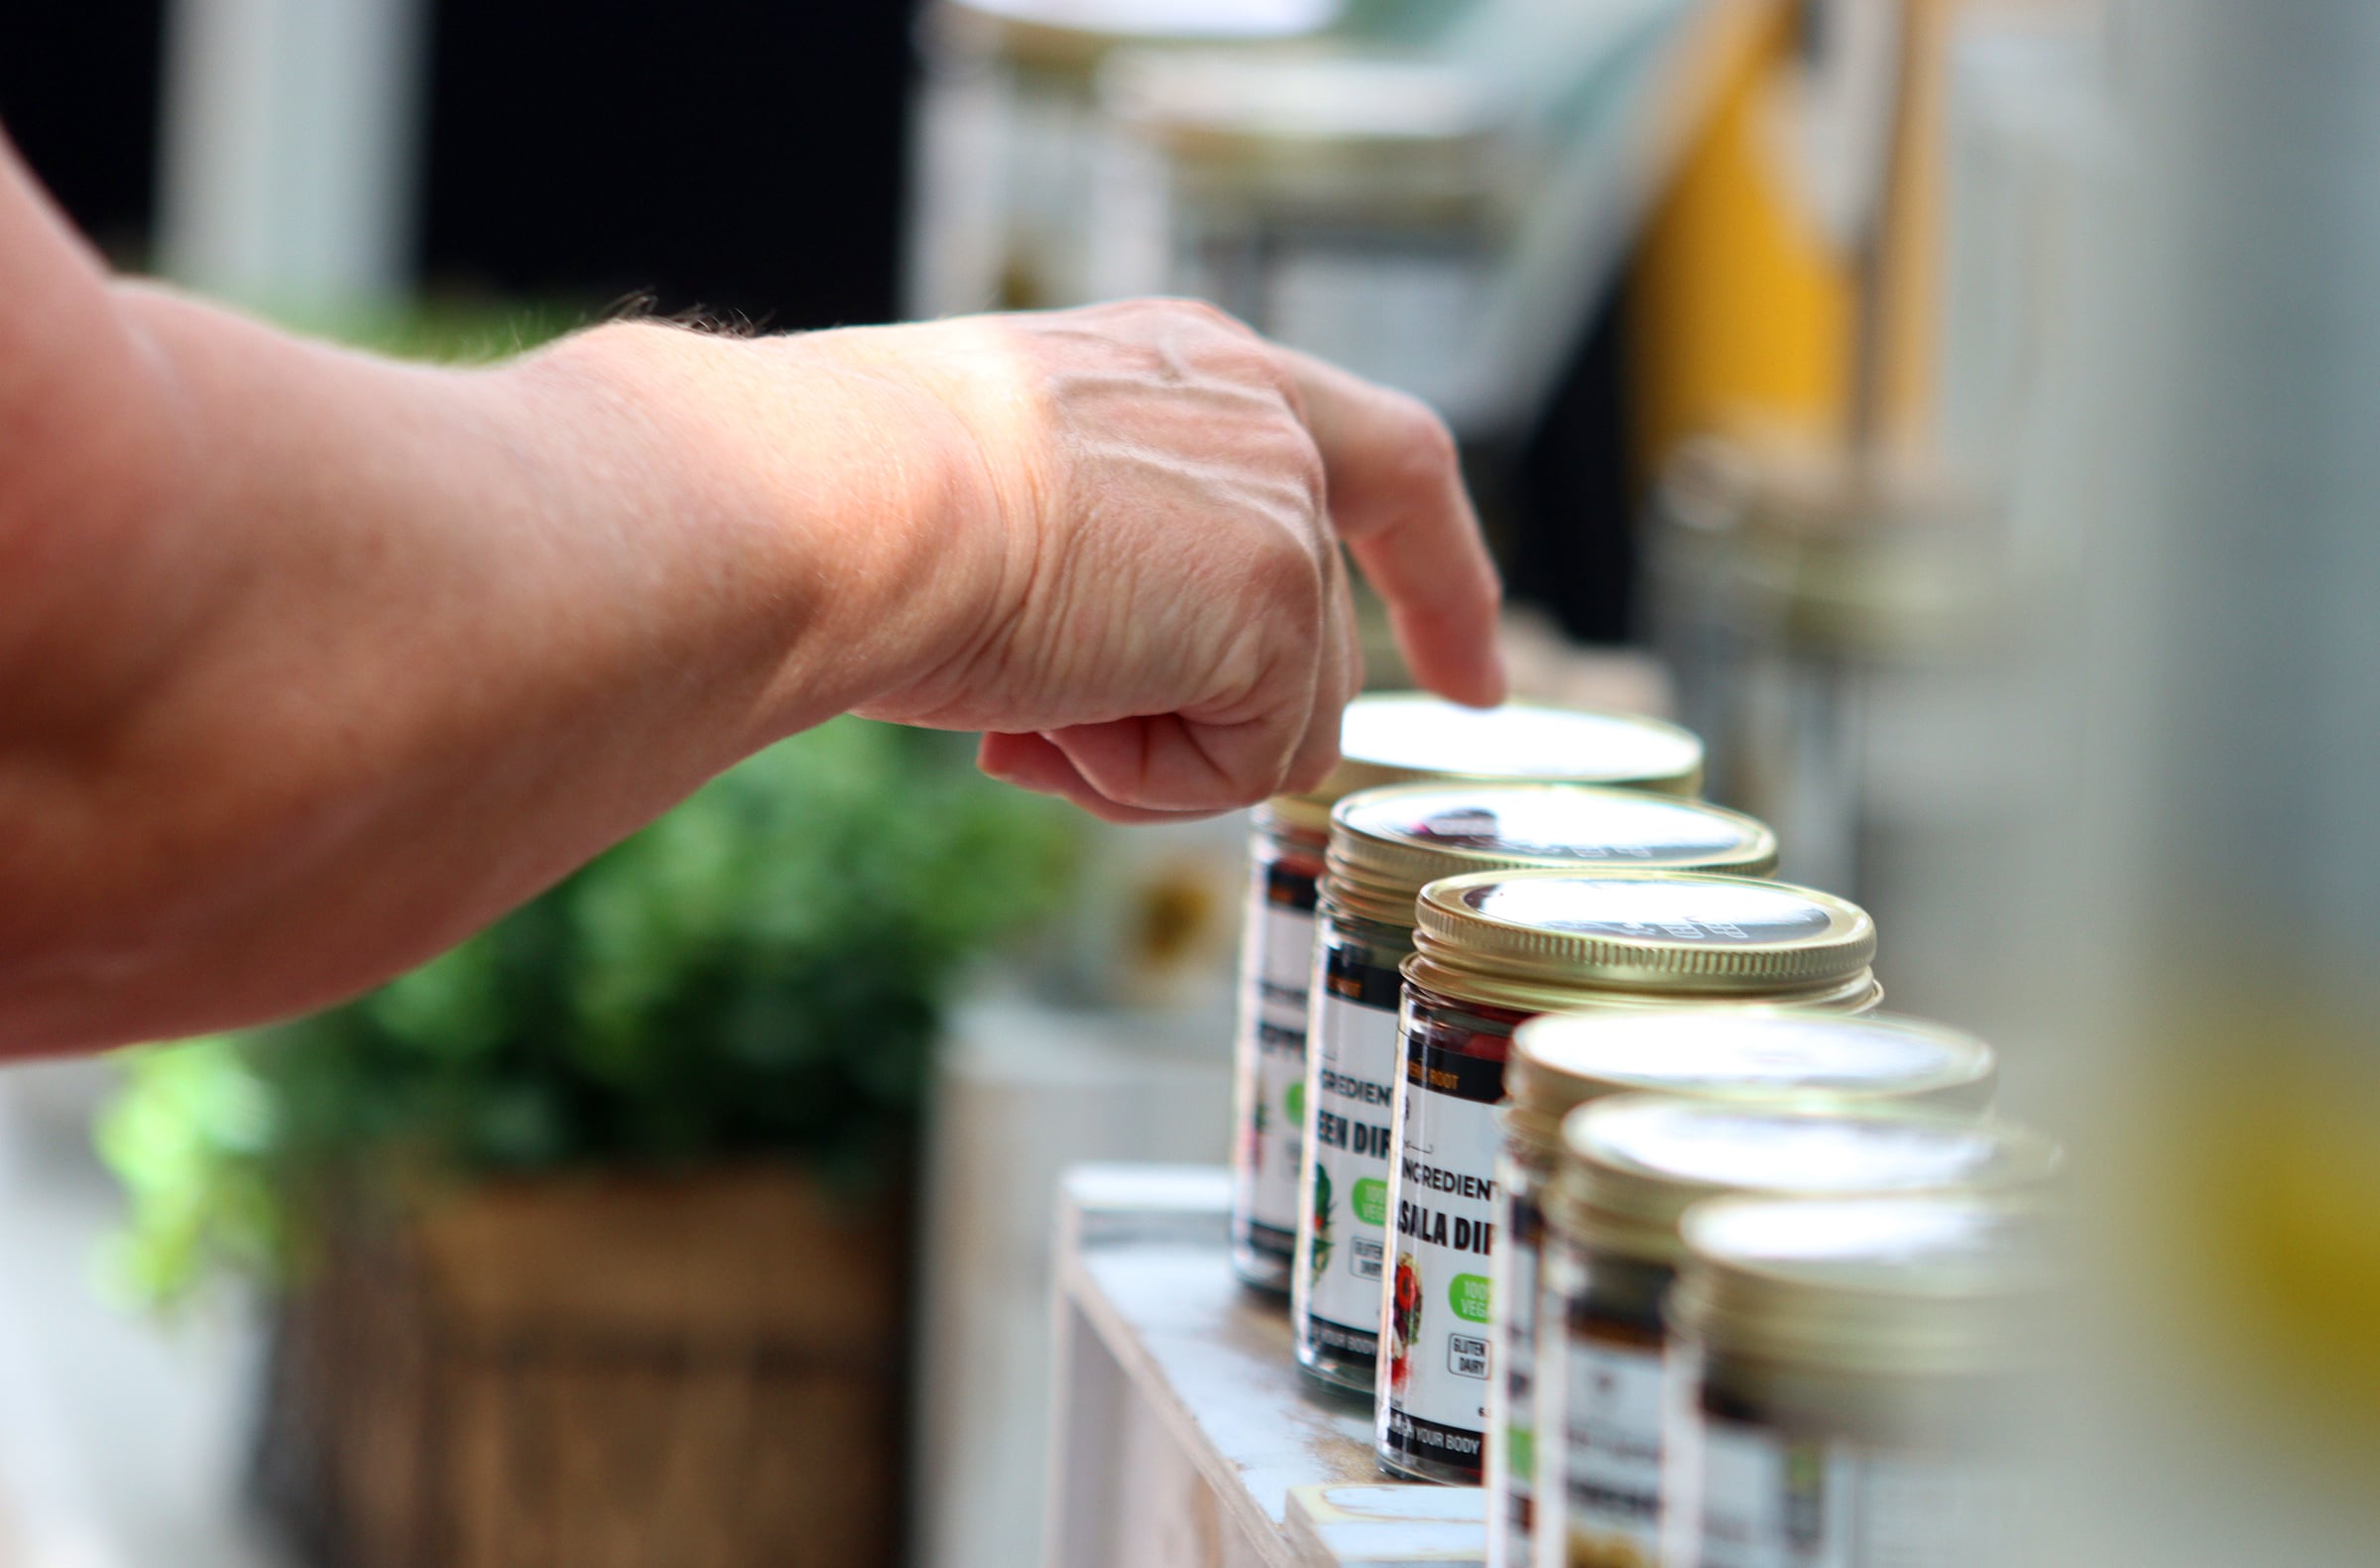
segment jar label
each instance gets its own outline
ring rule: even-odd
[[[1705,1568],[1862,1568],[1871,1563],[1903,1568],[1970,1568],[1977,1563],[2025,1562],[2031,1491],[2018,1469],[1977,1458],[1873,1453],[1844,1443],[1791,1438],[1761,1424],[1707,1417],[1689,1421],[1672,1460],[1674,1510],[1670,1545],[1685,1554],[1671,1559]]]
[[[1252,869],[1244,939],[1235,1081],[1234,1235],[1238,1247],[1287,1267],[1294,1252],[1303,1138],[1307,1027],[1307,989],[1313,975],[1316,880],[1276,860],[1259,856]]]
[[[1565,1516],[1570,1562],[1599,1568],[1653,1564],[1657,1559],[1661,1523],[1664,1359],[1659,1349],[1596,1338],[1575,1332],[1564,1335],[1563,1407],[1566,1422]]]
[[[1527,1563],[1534,1516],[1535,1346],[1544,1223],[1533,1180],[1508,1154],[1497,1165],[1502,1200],[1501,1237],[1490,1262],[1491,1298],[1498,1306],[1490,1332],[1490,1363],[1501,1370],[1490,1386],[1488,1418],[1487,1484],[1490,1501],[1488,1556],[1491,1568]]]
[[[1479,1474],[1483,1468],[1492,1360],[1490,1336],[1495,1304],[1489,1275],[1498,1211],[1496,1169],[1501,1138],[1493,1109],[1502,1092],[1502,1060],[1439,1048],[1408,1036],[1404,1078],[1399,1082],[1397,1157],[1388,1195],[1396,1218],[1394,1272],[1380,1309],[1385,1386],[1378,1403],[1376,1440],[1385,1456]]]
[[[1361,946],[1339,940],[1327,917],[1320,925],[1312,1035],[1305,1089],[1305,1180],[1297,1227],[1293,1314],[1302,1346],[1323,1348],[1360,1361],[1374,1356],[1384,1270],[1391,1119],[1401,978],[1394,968],[1367,962]]]

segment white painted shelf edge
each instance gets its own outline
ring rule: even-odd
[[[1478,1563],[1485,1555],[1479,1491],[1387,1485],[1372,1462],[1368,1410],[1329,1400],[1306,1387],[1294,1368],[1284,1307],[1240,1285],[1228,1266],[1229,1173],[1211,1166],[1118,1165],[1075,1166],[1061,1184],[1058,1223],[1054,1422],[1047,1562],[1054,1568],[1278,1568],[1395,1562]]]

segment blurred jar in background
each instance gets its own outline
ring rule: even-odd
[[[1937,874],[1941,853],[1989,831],[2018,832],[2026,792],[2015,773],[2033,761],[2019,753],[1995,769],[1945,766],[1942,736],[1994,691],[1998,657],[2023,602],[2024,551],[1974,495],[1930,463],[1851,455],[1777,436],[1697,439],[1677,451],[1653,497],[1645,547],[1652,631],[1674,673],[1682,716],[1712,741],[1714,793],[1775,822],[1787,847],[1784,874],[1856,897],[1890,926],[1895,892],[1911,878]]]
[[[1793,1009],[1712,1007],[1663,1011],[1557,1014],[1531,1020],[1517,1028],[1505,1074],[1507,1101],[1498,1114],[1504,1142],[1497,1167],[1497,1243],[1491,1261],[1492,1324],[1488,1417],[1488,1568],[1516,1568],[1530,1561],[1531,1538],[1540,1521],[1560,1533],[1560,1499],[1541,1511],[1536,1505],[1536,1375],[1546,1195],[1561,1149],[1561,1121],[1572,1109],[1607,1095],[1644,1091],[1726,1099],[1756,1099],[1814,1093],[1883,1104],[1913,1104],[1979,1113],[1989,1102],[1995,1075],[1993,1051],[1978,1039],[1937,1025],[1884,1015],[1850,1016]]]
[[[2054,1281],[2042,1217],[2024,1206],[1942,1197],[1826,1201],[1717,1198],[1689,1212],[1681,1226],[1685,1257],[1668,1306],[1669,1405],[1663,1432],[1663,1568],[1745,1568],[1819,1561],[1842,1568],[1959,1568],[2037,1560],[2039,1491],[2016,1444]]]
[[[1478,351],[1519,197],[1512,150],[1488,84],[1460,61],[1343,49],[1120,53],[1103,70],[1100,91],[1120,134],[1094,191],[1092,290],[1103,297],[1160,292],[1207,299],[1278,340],[1423,398],[1462,434],[1476,434],[1502,390]]]
[[[939,0],[925,10],[918,28],[923,76],[916,97],[905,308],[913,316],[1079,304],[1095,299],[1089,276],[1091,189],[1110,138],[1097,108],[1094,81],[1101,63],[1119,47],[1150,43],[1245,44],[1300,37],[1321,30],[1338,16],[1339,0]]]
[[[1680,1221],[1697,1201],[1725,1194],[1844,1198],[1920,1193],[2039,1191],[2062,1162],[2055,1143],[2004,1122],[1979,1124],[1942,1113],[1825,1102],[1748,1104],[1634,1094],[1594,1101],[1564,1118],[1561,1159],[1548,1212],[1552,1236],[1540,1328],[1537,1426],[1562,1440],[1540,1442],[1536,1494],[1548,1510],[1559,1501],[1561,1524],[1542,1518],[1536,1537],[1539,1568],[1642,1568],[1657,1558],[1665,1508],[1663,1447],[1671,1372],[1664,1354],[1663,1308],[1681,1258]]]

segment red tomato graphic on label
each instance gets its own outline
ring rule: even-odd
[[[1389,1319],[1389,1378],[1391,1392],[1399,1395],[1407,1388],[1411,1368],[1411,1353],[1419,1334],[1421,1315],[1421,1291],[1415,1258],[1411,1253],[1400,1253],[1393,1272]]]

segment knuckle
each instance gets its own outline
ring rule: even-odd
[[[1262,552],[1259,574],[1266,588],[1265,597],[1276,608],[1319,619],[1325,604],[1329,585],[1323,557],[1306,530],[1283,528],[1266,531],[1267,547]]]
[[[1328,607],[1328,584],[1314,551],[1291,529],[1267,529],[1260,548],[1252,552],[1243,592],[1257,644],[1278,651],[1317,645]]]

